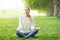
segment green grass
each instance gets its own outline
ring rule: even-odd
[[[36,18],[35,16],[35,25],[36,27],[40,27],[41,28],[37,34],[36,33],[36,38],[33,38],[31,37],[27,39],[21,38],[17,38],[14,30],[18,27],[18,18],[0,18],[0,40],[60,40],[60,18],[54,17],[41,17],[37,16]]]

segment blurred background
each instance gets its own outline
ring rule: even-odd
[[[17,17],[22,14],[23,14],[24,10],[24,6],[28,6],[32,9],[31,10],[32,15],[37,16],[53,16],[60,17],[60,7],[59,3],[60,5],[60,0],[37,0],[39,1],[35,0],[0,0],[0,18],[6,18],[13,17]]]
[[[0,0],[0,18],[7,18],[14,17],[18,17],[21,13],[22,15],[21,11],[22,13],[24,6],[24,4],[22,0]]]
[[[60,40],[60,0],[0,0],[0,40]],[[41,28],[40,29],[36,35],[35,34],[36,38],[31,38],[33,37],[27,38],[29,39],[18,38],[15,33],[16,28],[18,27],[19,17],[20,16],[23,14],[24,14],[24,8],[25,6],[29,6],[31,10],[30,15],[34,16],[35,27]]]

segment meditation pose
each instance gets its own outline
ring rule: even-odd
[[[38,28],[37,30],[35,26],[34,27],[34,22],[33,17],[29,14],[30,12],[30,8],[29,7],[25,7],[24,11],[25,9],[25,15],[20,16],[19,19],[19,24],[17,29],[16,30],[16,35],[19,37],[27,38],[31,37],[35,37],[33,36],[38,32]]]

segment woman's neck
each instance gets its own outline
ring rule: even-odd
[[[26,17],[29,17],[29,15],[26,15]]]
[[[28,17],[31,15],[27,14],[24,16]]]

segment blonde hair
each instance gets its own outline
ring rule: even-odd
[[[31,16],[29,14],[28,16],[30,19],[31,22]],[[26,8],[28,8],[29,12],[30,10],[30,9],[27,5]]]

